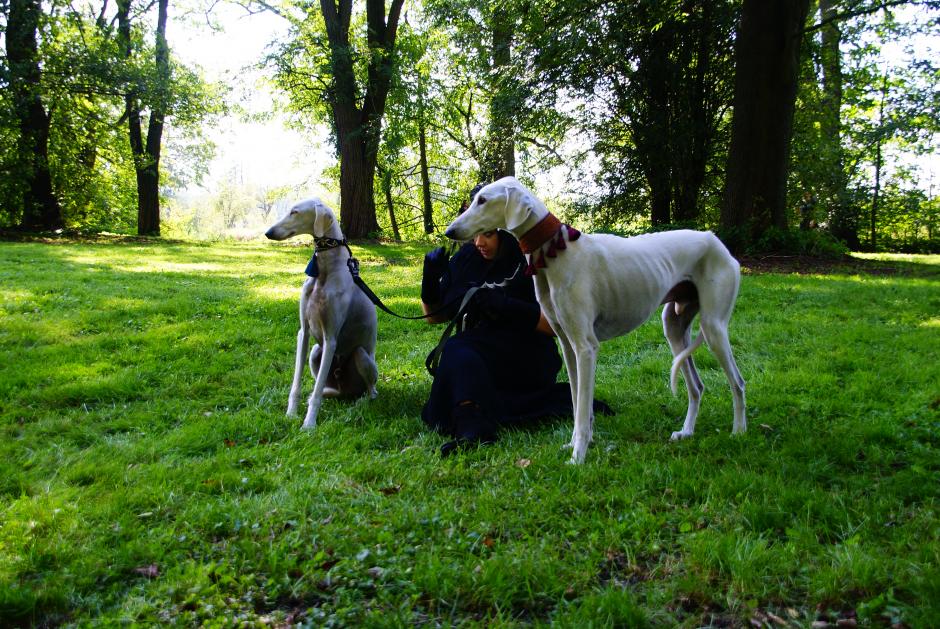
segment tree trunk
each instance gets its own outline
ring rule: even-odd
[[[515,175],[515,135],[514,112],[519,103],[515,102],[512,79],[509,72],[511,57],[513,34],[513,26],[502,7],[497,7],[491,16],[492,28],[491,75],[496,77],[491,86],[490,115],[486,146],[480,172],[480,181],[494,181],[502,177]]]
[[[884,108],[887,95],[888,77],[886,69],[883,79],[881,91],[881,99],[879,105],[879,112],[878,131],[876,141],[875,182],[871,207],[870,218],[870,248],[872,252],[876,251],[876,222],[879,206],[881,174],[883,164],[882,151],[882,147],[884,139]]]
[[[825,163],[824,171],[828,174],[824,195],[830,206],[828,211],[829,229],[832,234],[853,249],[857,249],[859,244],[857,218],[848,198],[843,150],[841,143],[841,107],[843,100],[843,79],[841,61],[841,33],[838,23],[834,18],[840,9],[837,0],[820,0],[819,5],[820,22],[824,24],[821,30],[821,58],[823,98],[821,103],[820,122],[823,149],[821,158]]]
[[[393,233],[393,237],[397,241],[401,240],[400,230],[397,221],[394,208],[394,202],[392,192],[392,179],[390,171],[379,166],[378,169],[382,183],[382,188],[384,193],[389,215],[390,222]]]
[[[721,215],[722,228],[740,231],[746,240],[754,241],[772,227],[787,229],[786,188],[802,34],[809,7],[809,0],[744,0],[735,46],[736,67],[733,121],[727,166],[725,192]]]
[[[137,225],[139,235],[160,235],[159,165],[166,104],[166,94],[170,78],[169,53],[165,35],[168,13],[168,0],[159,0],[156,36],[155,66],[159,84],[148,96],[150,111],[146,141],[143,135],[142,107],[139,94],[131,87],[125,96],[125,114],[128,125],[129,142],[134,161],[138,199]],[[124,48],[125,58],[130,59],[133,53],[131,38],[130,0],[118,0],[118,12],[119,38]]]
[[[698,8],[700,15],[696,21],[695,40],[695,56],[691,89],[687,117],[687,139],[683,144],[685,150],[678,154],[675,178],[677,186],[675,197],[674,221],[681,223],[690,223],[696,221],[699,213],[698,198],[705,179],[708,157],[711,145],[713,122],[710,118],[709,106],[710,96],[707,86],[711,71],[712,45],[716,30],[711,0],[701,0]]]
[[[17,144],[19,174],[23,179],[23,212],[21,224],[24,229],[55,229],[63,226],[62,210],[52,190],[52,181],[48,160],[48,150],[50,119],[41,100],[41,70],[39,61],[37,36],[41,7],[39,0],[10,0],[6,37],[6,49],[14,112],[20,129]]]
[[[432,234],[434,230],[433,213],[433,208],[431,194],[426,142],[426,131],[423,108],[419,112],[419,158],[422,187],[423,213],[423,220],[424,232],[427,234]]]
[[[155,60],[158,81],[156,97],[151,99],[150,115],[145,150],[147,161],[143,177],[138,172],[138,235],[160,235],[159,167],[167,99],[170,77],[169,52],[166,36],[166,29],[168,14],[168,0],[158,0],[158,17],[156,33]],[[143,182],[144,188],[140,190]]]
[[[357,101],[358,90],[350,45],[349,32],[353,0],[319,0],[330,44],[333,79],[330,101],[340,158],[340,224],[346,238],[362,238],[378,232],[374,192],[377,152],[381,135],[381,125],[394,67],[394,51],[398,22],[403,0],[392,0],[386,22],[384,0],[367,0],[366,7],[367,36],[370,50],[377,51],[370,56],[365,94],[361,108]]]
[[[670,53],[673,35],[668,25],[653,32],[647,53],[640,61],[634,79],[639,84],[642,95],[635,116],[631,116],[631,128],[650,193],[651,203],[651,221],[653,225],[663,225],[671,222],[673,160],[671,153],[672,132],[671,128],[670,77]]]

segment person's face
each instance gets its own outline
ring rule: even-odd
[[[482,257],[486,260],[493,260],[496,256],[498,252],[499,242],[497,231],[493,231],[483,232],[475,237],[474,243]]]

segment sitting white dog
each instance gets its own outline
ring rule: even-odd
[[[571,441],[573,463],[583,462],[593,432],[592,406],[596,363],[599,342],[625,334],[644,323],[659,304],[665,304],[662,315],[665,334],[674,355],[671,378],[674,393],[677,368],[681,370],[688,389],[689,406],[682,429],[672,434],[673,440],[693,435],[703,387],[690,355],[705,339],[724,370],[731,387],[734,406],[733,433],[745,432],[745,383],[737,369],[728,338],[728,326],[740,283],[739,264],[714,234],[687,230],[658,233],[629,238],[603,234],[587,235],[563,224],[537,199],[513,177],[506,177],[479,190],[470,207],[447,228],[447,237],[463,241],[483,232],[503,228],[516,235],[530,262],[527,273],[534,276],[537,299],[548,322],[558,336],[569,377],[576,420]],[[693,342],[690,338],[690,324],[699,311],[701,331]]]
[[[300,328],[298,332],[294,371],[287,411],[288,416],[296,416],[302,387],[301,381],[311,335],[317,343],[309,354],[309,366],[316,379],[314,390],[309,397],[307,411],[302,427],[309,430],[315,427],[318,410],[324,397],[357,398],[367,393],[373,400],[377,394],[376,385],[378,374],[375,358],[377,323],[375,306],[355,284],[347,263],[351,254],[332,210],[317,198],[299,202],[291,208],[288,214],[264,234],[271,240],[283,240],[299,234],[310,234],[314,237],[317,274],[304,282],[300,299]]]

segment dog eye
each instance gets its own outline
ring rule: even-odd
[[[483,205],[486,201],[485,197],[481,196],[477,196],[477,205]]]

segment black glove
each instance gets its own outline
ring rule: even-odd
[[[490,320],[505,328],[522,331],[531,331],[535,329],[540,317],[540,306],[536,303],[510,297],[501,288],[482,288],[476,292],[471,300],[471,307],[476,317]]]
[[[424,258],[423,273],[421,289],[421,300],[426,304],[437,304],[441,299],[441,292],[440,281],[448,267],[449,257],[444,247],[439,247],[427,253]]]

